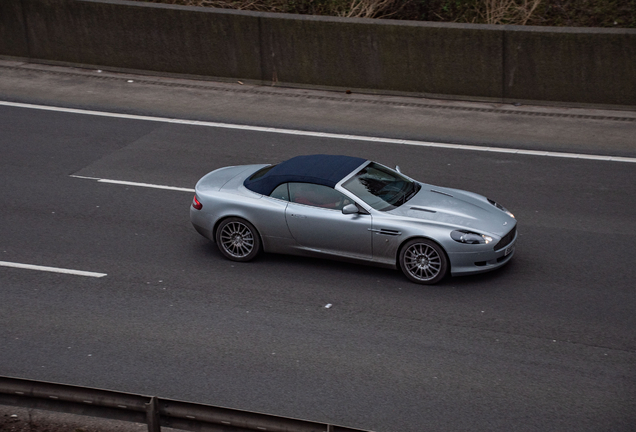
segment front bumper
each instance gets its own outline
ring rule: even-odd
[[[448,253],[451,267],[451,276],[468,275],[482,273],[497,269],[508,263],[514,255],[518,233],[515,233],[514,239],[505,247],[498,250],[475,252],[460,252]]]

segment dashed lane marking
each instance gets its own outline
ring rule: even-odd
[[[151,188],[158,189],[178,191],[194,193],[195,189],[191,188],[187,188],[171,186],[153,184],[136,182],[116,180],[99,178],[90,177],[75,175],[70,175],[70,177],[82,179],[94,180],[101,183],[124,185],[130,186]]]
[[[0,266],[16,268],[49,272],[68,274],[72,275],[89,277],[100,278],[108,275],[104,273],[99,273],[79,270],[69,269],[54,267],[35,265],[19,263],[12,262],[0,261]]]

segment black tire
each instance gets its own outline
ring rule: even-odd
[[[444,251],[437,243],[426,239],[413,239],[404,244],[400,252],[399,259],[399,264],[402,271],[407,278],[415,283],[431,285],[439,282],[446,276],[448,269],[448,260]]]
[[[216,231],[215,239],[220,252],[227,258],[234,261],[243,262],[250,261],[256,257],[260,251],[261,244],[259,234],[253,225],[244,219],[234,217],[230,217],[221,222]]]

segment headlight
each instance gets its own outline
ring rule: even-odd
[[[515,218],[513,214],[501,205],[493,200],[489,199],[487,199],[489,203],[493,205],[510,216],[510,217]]]
[[[461,243],[470,244],[487,244],[493,241],[492,237],[472,232],[455,230],[451,232],[451,238],[456,241]]]

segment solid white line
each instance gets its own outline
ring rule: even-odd
[[[0,266],[16,268],[34,270],[67,274],[90,277],[99,278],[106,276],[108,274],[77,270],[52,267],[17,263],[10,262],[0,261]]]
[[[396,139],[366,136],[339,134],[288,129],[275,128],[211,122],[136,115],[57,107],[0,101],[0,105],[60,112],[128,119],[200,126],[282,134],[349,140],[379,142],[379,143],[409,145],[427,147],[499,153],[508,153],[525,155],[579,159],[603,161],[636,163],[636,158],[630,157],[609,156],[545,151],[539,151],[510,148],[489,147],[421,141]]]
[[[170,186],[145,183],[134,182],[118,180],[107,179],[90,177],[75,175],[70,175],[70,177],[82,179],[86,179],[93,180],[103,183],[123,185],[150,188],[168,190],[187,192],[194,193],[195,189],[191,188],[187,188]]]

